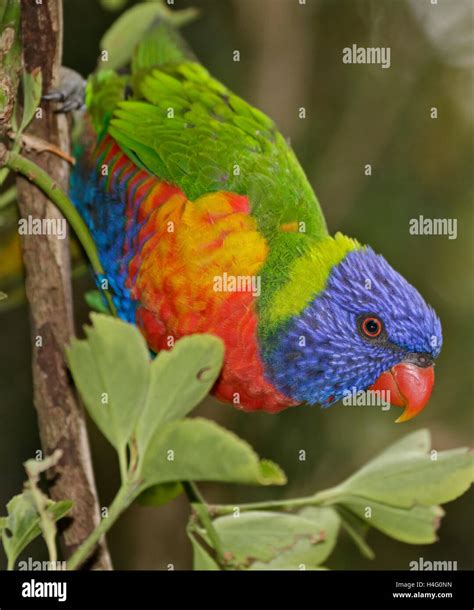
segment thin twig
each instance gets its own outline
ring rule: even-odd
[[[75,165],[75,159],[68,153],[57,146],[41,138],[31,135],[23,133],[19,134],[11,130],[7,135],[11,139],[16,141],[18,139],[21,145],[26,149],[30,151],[34,151],[39,153],[48,152],[66,161],[73,166]]]

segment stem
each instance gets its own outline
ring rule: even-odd
[[[5,208],[7,207],[12,203],[16,201],[17,197],[17,191],[16,186],[12,186],[5,192],[1,194],[0,195],[0,210]]]
[[[40,473],[50,469],[58,463],[63,454],[63,450],[57,449],[54,453],[40,463],[33,460],[29,460],[24,464],[28,479],[27,486],[32,495],[40,521],[39,525],[48,550],[49,560],[51,564],[56,564],[57,560],[57,555],[56,540],[57,530],[55,521],[52,515],[47,511],[48,497],[39,489]]]
[[[43,532],[43,536],[45,540],[47,546],[49,559],[50,563],[54,565],[57,561],[57,551],[55,539],[56,533],[56,526],[53,534],[49,532]]]
[[[94,270],[98,274],[103,273],[103,269],[99,260],[93,241],[85,224],[74,206],[68,198],[46,172],[40,168],[33,162],[12,151],[8,151],[5,153],[5,165],[14,171],[21,174],[40,188],[65,216],[82,244]]]
[[[327,490],[322,491],[312,495],[300,498],[261,502],[240,504],[241,505],[212,505],[212,512],[217,515],[223,515],[232,514],[237,507],[242,512],[258,510],[292,510],[300,507],[309,506],[314,506],[327,505],[333,503],[340,491],[340,487],[334,487]]]
[[[71,557],[67,564],[67,570],[77,570],[90,556],[103,535],[105,535],[121,515],[135,499],[137,494],[137,485],[131,483],[127,480],[120,488],[108,510],[108,516],[103,518],[97,527],[91,533]]]
[[[9,151],[2,145],[0,145],[0,166],[3,165],[25,177],[43,191],[67,219],[69,223],[82,245],[96,276],[104,275],[104,271],[102,266],[93,240],[85,223],[70,200],[49,175],[36,164],[15,152]],[[116,310],[109,292],[105,290],[104,293],[111,311],[115,316]]]
[[[7,571],[13,571],[15,568],[15,557],[10,557],[8,558],[7,567]]]
[[[220,538],[211,520],[209,513],[208,505],[194,482],[182,482],[183,487],[189,500],[190,504],[194,505],[194,508],[203,524],[206,530],[212,545],[216,553],[219,562],[223,567],[226,563],[224,549]]]

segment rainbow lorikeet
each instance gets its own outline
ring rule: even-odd
[[[294,154],[271,120],[218,82],[190,55],[178,34],[163,22],[143,38],[135,53],[128,74],[102,69],[87,81],[85,112],[75,153],[78,161],[72,177],[71,195],[94,237],[119,316],[138,325],[153,352],[171,348],[176,339],[194,333],[212,333],[222,338],[227,348],[222,372],[213,390],[217,397],[247,411],[263,410],[270,412],[305,403],[328,406],[348,393],[369,388],[390,391],[390,404],[406,407],[398,422],[410,419],[428,403],[434,381],[433,362],[442,347],[440,320],[415,289],[373,250],[342,234],[329,235],[318,201]]]

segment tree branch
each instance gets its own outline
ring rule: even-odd
[[[37,411],[41,441],[44,453],[49,454],[59,448],[64,452],[50,479],[50,493],[53,500],[68,499],[73,501],[72,520],[59,536],[65,558],[69,557],[96,527],[100,520],[99,507],[93,474],[84,415],[67,371],[64,356],[64,348],[73,333],[73,322],[68,239],[60,240],[54,235],[26,235],[21,238],[26,272],[26,291],[30,307],[33,352],[32,357],[35,407]],[[62,52],[62,0],[45,0],[40,4],[27,0],[21,0],[21,26],[25,67],[30,72],[37,67],[42,69],[44,91],[57,86]],[[27,132],[54,144],[65,151],[69,151],[69,132],[66,117],[53,114],[51,104],[46,104],[42,111],[42,116],[33,120]],[[21,216],[25,218],[62,218],[60,213],[36,187],[20,176],[17,181]],[[27,156],[45,171],[61,189],[68,190],[68,164],[56,156],[31,152]],[[104,540],[87,567],[95,569],[111,569],[111,562]]]

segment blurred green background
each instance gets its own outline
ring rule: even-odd
[[[217,421],[249,441],[261,455],[280,463],[290,479],[286,488],[259,489],[203,485],[205,495],[210,501],[229,502],[302,495],[337,484],[388,444],[414,429],[428,427],[437,450],[472,444],[474,428],[472,402],[473,228],[472,207],[473,185],[473,6],[470,0],[439,0],[435,6],[427,0],[305,0],[175,0],[174,9],[198,5],[202,17],[183,31],[200,59],[218,79],[273,118],[289,138],[318,195],[331,232],[341,231],[373,247],[418,288],[439,315],[443,324],[444,346],[436,368],[436,386],[429,406],[417,419],[397,426],[395,410],[345,407],[340,403],[327,410],[304,408],[290,409],[277,415],[245,414],[208,398],[198,412]],[[15,214],[13,210],[0,216],[0,290],[8,294],[0,303],[0,514],[10,497],[20,491],[24,475],[21,464],[39,448],[31,384],[28,309],[21,296]],[[189,506],[180,498],[160,509],[134,507],[124,515],[108,537],[115,567],[126,569],[190,569],[191,551],[184,532]],[[373,562],[363,558],[344,534],[327,564],[331,568],[378,569],[407,569],[411,559],[457,560],[459,569],[474,569],[472,516],[474,507],[472,492],[446,507],[437,545],[406,546],[371,530],[368,540],[377,554]],[[123,8],[112,12],[110,7],[130,7],[133,1],[65,0],[64,64],[86,75],[94,69],[101,36]],[[113,451],[89,421],[96,475],[102,505],[109,504],[119,480]],[[391,67],[342,64],[342,48],[353,45],[391,47]],[[458,219],[458,238],[450,241],[446,236],[410,236],[409,219],[419,217]],[[81,329],[89,314],[82,295],[94,285],[88,273],[78,273],[74,283],[77,329]],[[363,174],[366,163],[372,164],[372,177]],[[232,61],[233,50],[240,50],[241,62]],[[431,107],[438,109],[438,119],[430,119]],[[301,449],[306,450],[306,462],[297,459]],[[38,543],[35,553],[45,558],[43,547]],[[306,109],[306,119],[298,118],[301,107]]]

